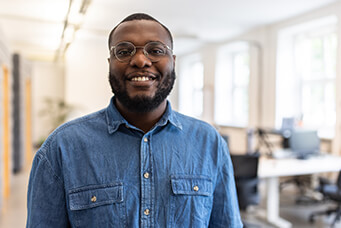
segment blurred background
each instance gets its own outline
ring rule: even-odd
[[[174,109],[182,113],[204,120],[215,126],[228,142],[231,153],[242,154],[257,150],[264,153],[269,147],[259,148],[261,128],[273,133],[276,129],[283,129],[283,120],[291,120],[289,129],[309,129],[318,132],[321,150],[336,156],[341,156],[341,45],[341,0],[238,0],[186,1],[82,0],[0,0],[0,204],[0,227],[23,227],[26,219],[26,196],[27,180],[33,156],[41,144],[54,129],[64,122],[98,110],[107,106],[112,95],[108,80],[108,56],[107,37],[113,27],[131,13],[142,12],[150,14],[168,27],[174,36],[174,52],[177,56],[176,63],[177,80],[173,91],[169,98]],[[270,136],[272,147],[282,147],[283,133]],[[294,227],[313,227],[305,218],[294,218]]]

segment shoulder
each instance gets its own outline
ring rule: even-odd
[[[106,120],[106,109],[102,109],[98,111],[81,117],[74,119],[63,124],[55,130],[57,132],[62,131],[68,128],[79,127],[77,126],[81,125],[93,122],[93,121],[97,121]]]
[[[36,169],[40,164],[48,164],[54,175],[60,177],[63,175],[61,170],[62,164],[68,156],[71,156],[70,152],[74,153],[75,151],[73,148],[77,146],[82,145],[90,139],[93,134],[107,129],[106,111],[103,109],[94,113],[75,119],[63,124],[53,131],[47,138],[43,144],[35,154],[34,163],[32,166],[32,169]]]
[[[189,142],[192,142],[192,144],[193,148],[196,148],[196,153],[201,153],[200,157],[204,158],[210,157],[210,161],[215,161],[220,166],[225,163],[228,159],[229,150],[226,142],[220,134],[213,126],[206,122],[198,119],[175,112],[174,113],[182,126],[181,133],[181,138]]]
[[[92,131],[90,130],[101,126],[105,127],[107,122],[106,117],[106,109],[103,109],[96,112],[77,118],[67,122],[61,125],[52,132],[47,138],[41,147],[38,152],[45,153],[43,152],[47,150],[47,148],[49,148],[61,138],[69,139],[75,137],[75,135],[79,135],[81,132]]]
[[[208,123],[202,120],[197,119],[193,117],[188,116],[175,111],[173,113],[178,121],[181,123],[182,127],[184,132],[195,132],[200,135],[204,135],[213,137],[218,138],[220,137],[220,135],[216,129],[211,125]]]

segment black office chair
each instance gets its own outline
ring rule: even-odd
[[[335,184],[331,184],[328,180],[320,178],[320,186],[318,190],[321,192],[326,199],[334,201],[336,203],[336,207],[327,209],[328,210],[317,212],[313,212],[315,213],[311,214],[309,219],[313,224],[315,217],[315,216],[322,215],[328,215],[328,216],[335,213],[336,214],[334,219],[331,225],[331,228],[335,226],[336,222],[341,219],[341,172],[340,170],[337,180]]]
[[[239,207],[241,211],[246,211],[247,207],[251,205],[258,205],[260,201],[260,195],[258,191],[258,184],[259,182],[258,173],[259,153],[250,154],[236,155],[231,154],[231,157],[234,168],[234,173],[236,185],[237,195],[238,197]],[[254,226],[250,224],[243,222],[245,227]]]

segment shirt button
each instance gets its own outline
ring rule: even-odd
[[[199,189],[199,187],[198,186],[194,186],[193,189],[194,191],[198,191]]]
[[[150,214],[150,210],[149,209],[145,209],[144,212],[145,215],[149,215]]]
[[[148,142],[148,140],[145,136],[144,141],[144,142]]]
[[[144,178],[148,179],[150,175],[148,172],[145,172],[143,176],[144,176]]]
[[[96,202],[97,200],[96,196],[92,196],[91,201],[92,202]]]

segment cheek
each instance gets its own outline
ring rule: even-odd
[[[174,67],[173,65],[173,61],[163,61],[165,62],[160,62],[160,69],[159,67],[160,73],[161,71],[163,75],[168,75],[172,72]]]
[[[123,75],[125,71],[125,67],[118,63],[112,62],[111,63],[109,66],[110,72],[115,75],[117,76],[121,76]]]

